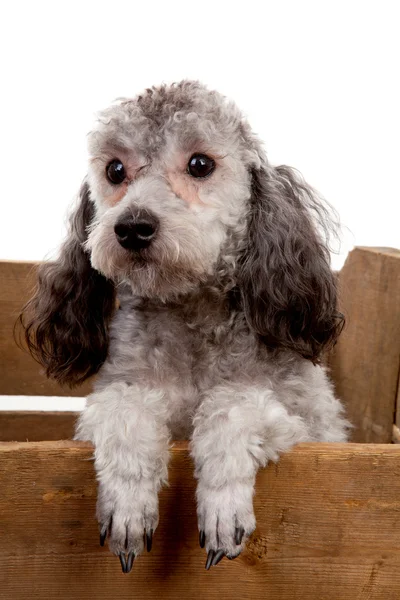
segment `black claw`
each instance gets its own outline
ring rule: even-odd
[[[107,528],[100,533],[100,546],[102,546],[103,548],[107,534]]]
[[[225,553],[223,550],[219,549],[216,553],[212,561],[212,566],[214,566],[218,564],[222,559],[225,555]]]
[[[205,544],[205,534],[204,530],[200,530],[199,535],[199,544],[201,548],[204,548]]]
[[[149,532],[146,532],[146,542],[147,552],[150,552],[152,548],[153,532],[152,528]]]
[[[237,558],[240,554],[238,554],[233,556],[229,555],[226,555],[227,559],[229,560],[233,560]]]
[[[215,553],[214,550],[210,549],[208,553],[206,564],[205,566],[206,570],[209,570],[212,564],[212,562],[214,558]]]
[[[128,553],[128,558],[127,560],[125,573],[129,573],[132,569],[134,560],[135,560],[135,555],[133,551],[132,551]]]
[[[236,527],[235,530],[235,541],[236,545],[240,545],[242,542],[243,537],[245,532],[243,527]]]
[[[122,572],[125,573],[127,572],[127,566],[125,554],[121,552],[119,555],[119,557],[122,569]]]

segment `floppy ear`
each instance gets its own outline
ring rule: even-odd
[[[331,270],[329,252],[322,235],[329,232],[331,225],[328,211],[316,194],[295,171],[284,165],[276,168],[265,166],[252,172],[251,204],[248,228],[248,245],[240,260],[238,280],[242,303],[249,326],[258,334],[267,346],[273,349],[287,348],[316,363],[323,349],[333,345],[344,324],[344,317],[336,310],[337,294],[335,277]]]
[[[80,191],[79,205],[70,220],[68,236],[61,249],[60,256],[56,261],[44,263],[38,268],[38,283],[34,295],[24,308],[20,320],[25,330],[25,338],[30,352],[45,368],[47,376],[55,379],[62,384],[66,383],[72,386],[81,383],[98,370],[106,358],[108,345],[108,323],[114,307],[114,285],[91,267],[90,258],[83,246],[87,238],[87,229],[94,215],[94,207],[89,195],[88,183],[84,182]]]

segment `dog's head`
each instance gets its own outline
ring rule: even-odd
[[[317,360],[323,348],[332,343],[340,329],[340,319],[335,309],[336,291],[323,234],[329,228],[327,211],[312,189],[288,167],[270,167],[259,143],[236,106],[217,93],[209,91],[198,83],[186,81],[176,85],[154,88],[132,100],[122,100],[100,114],[96,127],[89,135],[89,172],[80,194],[80,204],[73,218],[70,233],[57,262],[42,266],[37,294],[27,306],[26,336],[31,349],[46,367],[48,374],[63,382],[79,382],[98,370],[107,353],[107,324],[112,310],[115,285],[128,283],[136,295],[168,301],[176,299],[210,282],[225,291],[234,289],[250,326],[270,348],[289,348],[312,360]]]
[[[88,180],[91,198],[95,206],[95,216],[86,245],[93,267],[115,282],[128,281],[137,295],[167,300],[186,293],[213,276],[217,262],[232,236],[243,235],[250,194],[250,169],[261,162],[239,111],[222,97],[193,82],[185,82],[179,85],[150,90],[133,100],[122,101],[101,114],[96,128],[89,136],[90,158]]]

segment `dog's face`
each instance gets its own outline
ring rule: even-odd
[[[164,299],[184,294],[211,276],[219,260],[231,245],[230,239],[244,236],[250,196],[250,169],[260,162],[256,148],[251,143],[246,124],[237,108],[218,94],[210,92],[196,83],[188,83],[151,90],[133,100],[123,101],[102,113],[96,129],[89,136],[90,163],[88,180],[96,211],[86,246],[90,253],[93,267],[115,282],[128,281],[136,294]]]
[[[50,375],[62,382],[78,383],[97,371],[107,356],[108,324],[113,311],[115,287],[128,281],[135,295],[167,301],[189,302],[187,294],[195,289],[201,294],[203,285],[211,286],[228,309],[243,312],[250,330],[271,350],[288,350],[314,361],[333,343],[340,332],[343,320],[336,310],[336,282],[330,269],[328,249],[322,232],[328,233],[331,225],[328,211],[318,195],[291,168],[270,166],[261,146],[237,108],[218,93],[209,91],[198,83],[186,81],[176,85],[155,88],[132,100],[125,100],[103,112],[89,139],[90,159],[88,177],[81,189],[80,202],[72,218],[69,234],[57,261],[41,266],[37,291],[26,307],[25,332],[28,346]]]

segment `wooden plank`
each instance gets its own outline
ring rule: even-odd
[[[62,388],[54,382],[49,380],[45,377],[39,364],[34,361],[28,353],[17,346],[13,336],[13,327],[22,307],[30,297],[35,284],[35,263],[4,261],[0,261],[0,394],[11,395],[86,396],[91,386],[87,385],[74,389]]]
[[[0,565],[0,597],[9,600],[54,598],[87,600],[95,598],[130,598],[197,599],[200,594],[210,600],[267,598],[321,600],[399,600],[400,591],[400,449],[397,445],[303,444],[258,474],[255,507],[258,526],[242,556],[234,561],[224,560],[209,572],[204,571],[205,551],[199,548],[194,498],[195,486],[187,444],[177,444],[171,453],[170,486],[160,494],[160,524],[154,538],[153,551],[137,559],[131,574],[123,575],[118,559],[99,546],[97,525],[94,517],[96,489],[91,447],[84,443],[60,442],[38,443],[0,443]]]
[[[13,441],[43,441],[72,439],[74,435],[74,428],[78,413],[69,411],[0,411],[0,441],[6,442]]]
[[[395,423],[399,429],[400,427],[400,365],[399,363],[398,383],[397,389],[396,404],[396,408]]]
[[[395,443],[400,444],[400,367],[399,365],[399,369],[398,386],[396,400],[395,422],[393,426],[392,442]]]
[[[387,443],[391,441],[394,418],[399,371],[400,343],[400,251],[386,248],[356,248],[349,255],[340,275],[341,310],[346,314],[347,324],[330,358],[330,364],[338,395],[346,404],[348,417],[355,427],[352,439],[357,442]]]

